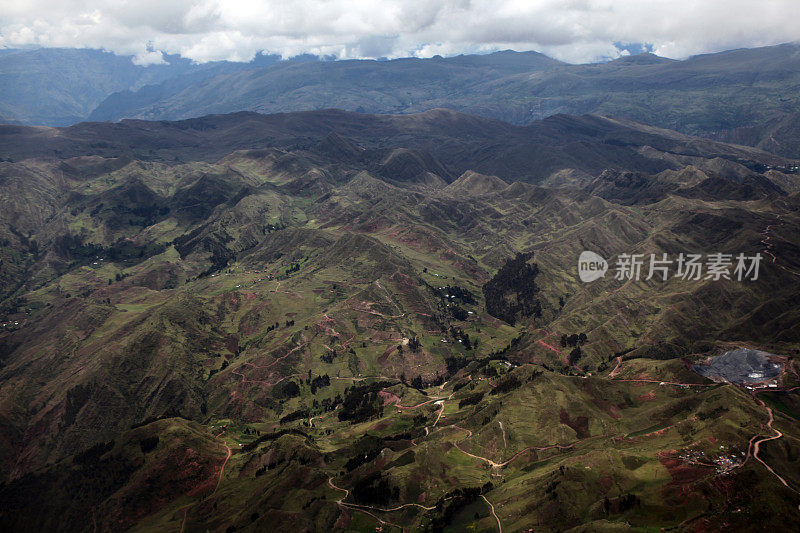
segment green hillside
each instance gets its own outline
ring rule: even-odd
[[[5,530],[132,531],[417,531],[694,531],[786,529],[800,505],[797,469],[800,264],[800,180],[788,160],[759,151],[600,116],[556,117],[523,128],[444,110],[400,117],[327,112],[266,116],[244,113],[173,123],[131,122],[52,129],[5,126],[0,173],[0,526]],[[614,258],[621,254],[717,253],[763,255],[758,280],[614,280]],[[782,371],[770,393],[702,378],[690,366],[739,346],[774,353]],[[578,279],[577,258],[584,249],[599,253],[611,264],[607,277],[587,284]]]

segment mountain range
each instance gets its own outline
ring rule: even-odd
[[[644,53],[603,63],[580,65],[565,64],[535,52],[504,51],[491,54],[417,59],[335,61],[304,57],[281,61],[275,56],[259,56],[250,64],[221,62],[198,65],[172,56],[163,64],[138,67],[127,58],[92,50],[51,50],[5,51],[0,57],[0,115],[6,123],[65,126],[82,120],[103,121],[136,118],[151,120],[178,120],[246,110],[267,113],[335,108],[368,113],[411,114],[442,107],[522,125],[551,115],[592,113],[634,120],[695,135],[723,135],[730,130],[740,131],[735,138],[752,143],[761,142],[739,128],[760,127],[796,112],[800,48],[794,44],[738,50],[694,56],[680,62]]]
[[[522,125],[437,107],[423,112],[384,115],[329,109],[266,115],[248,111],[171,121],[86,122],[65,127],[0,125],[0,528],[7,530],[257,531],[278,530],[582,531],[657,530],[696,531],[783,529],[796,518],[800,424],[797,357],[800,353],[800,179],[796,160],[770,152],[597,114],[558,114]],[[758,279],[616,279],[614,257],[716,253],[762,255]],[[737,347],[768,352],[778,374],[773,387],[755,390],[701,376],[693,367]],[[609,261],[609,273],[591,284],[579,281],[578,257],[588,249]],[[677,63],[641,57],[587,69],[664,68]],[[540,72],[570,68],[548,62]],[[315,61],[312,68],[345,68]]]
[[[251,63],[215,62],[197,64],[177,56],[166,56],[162,64],[140,66],[133,63],[132,58],[98,50],[88,49],[42,48],[29,50],[5,49],[0,56],[0,120],[6,123],[15,123],[59,126],[73,124],[87,119],[95,108],[108,97],[121,91],[149,90],[162,84],[172,87],[199,82],[207,77],[231,71],[268,66],[280,60],[275,56],[257,56]]]

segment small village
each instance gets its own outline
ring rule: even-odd
[[[768,388],[778,388],[778,383],[774,380],[766,382],[761,382],[754,384],[749,385],[745,385],[746,390],[756,390]]]
[[[7,330],[13,330],[19,328],[25,322],[21,322],[18,320],[4,319],[0,324],[0,329]]]
[[[741,466],[744,462],[746,458],[746,452],[725,451],[725,445],[720,445],[720,455],[708,453],[698,450],[687,450],[677,457],[686,463],[706,467],[714,467],[717,474],[726,474]]]

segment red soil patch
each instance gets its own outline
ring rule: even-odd
[[[238,336],[234,335],[229,335],[225,340],[225,346],[228,351],[235,355],[238,351],[239,347],[239,341]]]
[[[396,346],[389,346],[382,355],[378,357],[377,361],[380,365],[384,366],[388,359],[392,352],[396,350]]]
[[[389,423],[385,422],[379,422],[370,428],[370,430],[377,431],[381,431],[387,428]]]
[[[655,400],[656,399],[656,395],[653,391],[649,391],[649,392],[643,394],[638,397],[639,401],[643,402]]]
[[[135,478],[104,504],[102,524],[105,529],[125,529],[142,517],[150,515],[177,498],[185,495],[192,496],[208,493],[213,489],[218,475],[220,459],[215,455],[201,454],[191,448],[173,450],[164,458],[148,466],[137,474]]]
[[[398,339],[392,336],[393,334],[397,335],[397,333],[390,331],[377,331],[372,334],[371,340],[378,342],[390,341],[399,343],[402,339]]]
[[[666,468],[672,479],[662,491],[666,500],[675,505],[686,505],[691,498],[701,497],[693,488],[694,484],[708,475],[710,470],[706,468],[688,465],[678,458],[666,456],[661,453],[658,456],[660,463]],[[676,453],[673,449],[669,454]]]
[[[400,398],[392,393],[385,391],[380,391],[379,394],[383,400],[383,406],[391,404],[395,404],[400,402]]]
[[[564,355],[562,351],[547,343],[544,340],[541,339],[537,340],[537,343],[560,355]]]
[[[595,400],[594,404],[603,409],[608,415],[615,419],[620,419],[621,415],[620,413],[621,409],[619,407],[608,402]]]

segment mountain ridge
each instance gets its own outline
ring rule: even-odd
[[[708,135],[721,130],[755,125],[781,114],[792,112],[798,103],[790,89],[798,82],[800,59],[796,43],[769,47],[736,50],[694,56],[681,61],[656,59],[651,55],[627,57],[604,63],[581,65],[552,64],[522,72],[459,71],[454,57],[437,60],[396,60],[392,62],[373,62],[375,73],[367,62],[329,62],[288,65],[283,69],[253,70],[242,76],[233,73],[200,88],[189,87],[147,107],[135,109],[116,108],[115,97],[111,97],[92,118],[104,120],[135,116],[151,119],[176,119],[245,109],[268,113],[336,107],[368,113],[413,113],[444,106],[463,112],[496,118],[516,124],[524,124],[556,113],[578,114],[593,113],[619,116],[687,133]],[[709,99],[709,88],[726,96],[722,101]],[[405,65],[419,65],[419,72],[410,77]],[[682,102],[686,109],[677,115],[673,108]],[[472,56],[491,61],[491,56]]]
[[[798,81],[800,57],[796,43],[704,54],[681,60],[671,60],[647,54],[628,56],[604,63],[580,65],[563,64],[536,52],[501,51],[490,54],[421,59],[321,61],[317,58],[301,57],[283,61],[273,56],[259,56],[251,63],[214,63],[190,66],[183,60],[168,57],[169,65],[148,67],[138,81],[123,81],[122,92],[106,96],[104,103],[97,101],[96,90],[71,89],[81,76],[69,72],[71,61],[56,61],[54,73],[63,70],[64,83],[53,85],[41,71],[28,81],[13,73],[22,56],[64,53],[105,56],[97,51],[11,51],[0,56],[0,82],[11,88],[0,102],[0,115],[8,123],[27,123],[30,117],[46,115],[29,107],[96,98],[96,110],[92,115],[85,102],[71,111],[58,111],[62,117],[71,112],[69,122],[137,118],[174,120],[247,110],[269,113],[321,109],[333,107],[368,113],[416,113],[441,106],[522,125],[560,112],[575,115],[590,113],[622,117],[691,134],[710,136],[738,128],[755,127],[794,112],[799,102],[791,89]],[[17,87],[41,87],[43,91],[61,91],[65,94],[24,104],[30,89],[20,93]],[[98,83],[90,73],[83,81],[99,87],[112,87],[106,82]],[[108,81],[115,75],[103,72],[99,65],[96,75]],[[708,97],[710,88],[722,97],[713,101]],[[56,125],[65,125],[63,118],[55,118]],[[53,120],[36,121],[52,124]]]
[[[661,171],[675,165],[670,159],[712,154],[716,157],[745,162],[753,160],[782,168],[790,165],[790,161],[754,148],[730,145],[624,120],[590,115],[580,116],[556,115],[525,126],[516,126],[493,119],[469,115],[446,109],[437,109],[411,115],[370,115],[330,109],[326,110],[263,115],[251,112],[215,115],[173,122],[157,122],[128,119],[118,123],[84,123],[64,128],[0,126],[0,134],[6,141],[0,149],[0,157],[7,160],[34,157],[69,157],[81,155],[132,156],[159,161],[163,154],[188,160],[201,159],[211,162],[235,150],[273,148],[311,149],[333,132],[374,151],[398,146],[429,152],[458,175],[467,170],[531,181],[541,180],[564,168],[598,172],[607,167]],[[495,144],[491,148],[492,157],[483,157],[481,144],[490,140]],[[657,151],[657,156],[640,150],[641,145]]]

